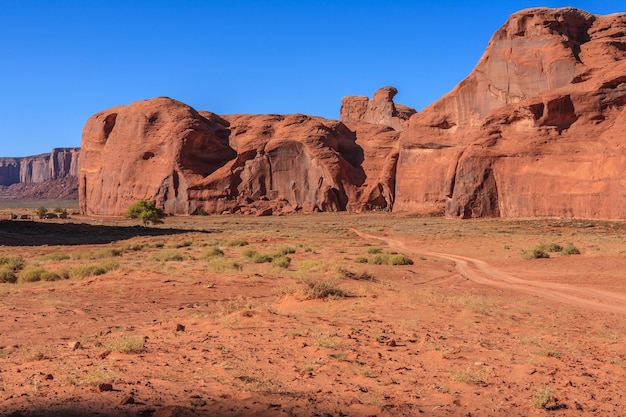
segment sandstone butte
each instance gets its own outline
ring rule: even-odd
[[[238,115],[218,116],[163,97],[112,108],[90,117],[83,131],[79,188],[81,212],[91,215],[121,215],[130,204],[140,199],[153,200],[171,214],[225,213],[272,214],[292,212],[385,210],[443,214],[450,217],[566,217],[626,220],[626,14],[599,16],[571,8],[553,9],[537,8],[517,12],[495,33],[473,72],[449,93],[420,112],[392,102],[397,89],[388,86],[375,92],[372,98],[357,96],[343,98],[339,121],[304,115]]]

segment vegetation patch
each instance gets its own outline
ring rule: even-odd
[[[543,388],[542,390],[536,391],[532,398],[531,402],[534,407],[540,409],[545,409],[549,403],[551,399],[552,394],[552,390],[549,388]]]
[[[115,269],[119,268],[119,263],[114,260],[107,260],[98,264],[94,264],[80,265],[73,267],[68,270],[64,271],[65,278],[70,278],[74,279],[87,278],[87,277],[103,275]]]
[[[60,275],[56,273],[45,269],[40,267],[28,266],[19,273],[18,280],[19,283],[35,282],[42,281],[56,281],[61,279]]]
[[[114,352],[127,353],[142,353],[145,349],[145,339],[143,336],[135,335],[125,335],[117,339],[108,346],[110,350]]]
[[[306,299],[315,299],[338,298],[344,298],[348,296],[348,293],[340,287],[336,280],[330,279],[314,278],[310,277],[301,280],[300,283],[302,296]]]

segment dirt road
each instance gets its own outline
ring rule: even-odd
[[[380,240],[385,242],[392,248],[406,253],[440,258],[453,262],[458,272],[467,279],[478,284],[505,289],[530,293],[551,300],[565,303],[575,306],[622,314],[626,314],[626,294],[615,293],[591,288],[557,283],[523,280],[494,268],[482,260],[463,256],[428,251],[413,247],[410,243],[394,238],[369,234],[353,229],[349,229],[362,238]]]

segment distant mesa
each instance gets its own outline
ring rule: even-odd
[[[304,115],[222,115],[196,110],[179,101],[162,97],[112,108],[92,116],[85,125],[80,155],[79,188],[81,212],[91,215],[121,215],[131,203],[140,199],[153,200],[169,214],[236,213],[263,215],[302,212],[346,210],[356,212],[376,210],[443,215],[462,218],[491,217],[565,217],[626,220],[626,14],[599,16],[572,8],[534,8],[514,13],[492,38],[474,70],[450,92],[420,112],[392,101],[398,91],[393,87],[379,88],[372,97],[352,96],[342,99],[339,121]]]
[[[48,199],[69,200],[78,198],[79,148],[55,148],[50,153],[20,158],[0,158],[0,197],[5,198],[36,199]]]

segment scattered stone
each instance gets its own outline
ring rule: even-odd
[[[54,378],[52,374],[47,374],[44,379],[47,380],[53,380]]]
[[[111,351],[109,350],[107,350],[103,352],[99,355],[100,359],[105,359],[107,356],[111,354]]]
[[[81,347],[81,343],[78,341],[72,341],[68,343],[68,347],[72,350],[74,351]]]
[[[127,405],[134,404],[135,402],[135,400],[133,396],[131,395],[124,397],[120,403],[120,405]]]
[[[179,332],[184,332],[185,330],[185,326],[181,324],[177,324],[176,327],[176,331]]]
[[[112,384],[108,383],[100,383],[98,386],[99,393],[100,392],[106,392],[113,391],[113,387]]]
[[[390,340],[385,344],[388,346],[392,347],[396,347],[397,345],[396,341],[394,340],[396,339],[392,339]]]

